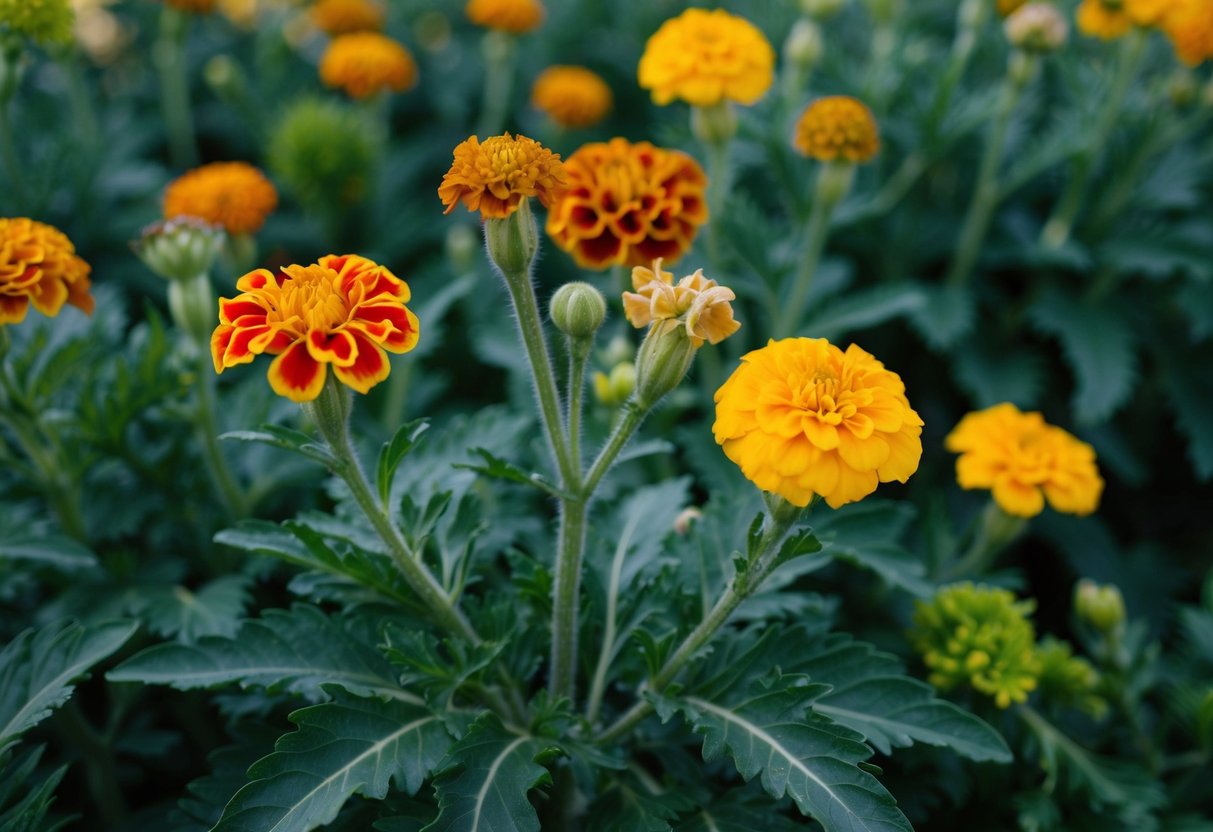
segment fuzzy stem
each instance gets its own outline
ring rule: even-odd
[[[552,636],[552,652],[549,686],[553,696],[573,698],[575,692],[580,584],[585,535],[586,502],[579,500],[563,500],[562,505],[553,591]]]
[[[581,423],[583,406],[584,378],[593,340],[588,338],[568,338],[569,356],[569,377],[567,394],[569,399],[567,433],[569,445],[569,454],[575,468],[580,472],[581,464]]]
[[[823,164],[817,178],[813,203],[807,229],[807,243],[787,301],[775,323],[774,338],[780,338],[792,335],[801,321],[813,277],[820,262],[829,234],[834,209],[849,191],[854,172],[854,165],[846,162],[831,162]]]
[[[618,417],[611,434],[586,475],[581,492],[587,500],[592,496],[601,480],[609,470],[623,448],[646,416],[647,412],[634,398],[624,403],[620,409]]]
[[[217,383],[208,350],[197,344],[199,363],[198,371],[196,425],[202,441],[208,470],[230,517],[237,519],[247,516],[249,507],[247,496],[237,481],[221,449],[216,404],[216,391]]]
[[[172,164],[178,168],[189,168],[197,164],[197,152],[185,55],[186,39],[190,22],[187,14],[166,5],[162,12],[159,36],[153,48],[153,60],[160,74],[162,108]]]

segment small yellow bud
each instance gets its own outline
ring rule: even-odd
[[[551,319],[558,329],[572,338],[589,338],[597,331],[604,321],[606,313],[606,301],[602,294],[593,286],[584,282],[570,282],[560,287],[552,298],[549,311]]]
[[[821,58],[824,48],[824,40],[819,26],[811,20],[805,19],[799,19],[794,25],[784,43],[784,55],[789,62],[806,70],[810,69],[817,65]]]
[[[1124,622],[1126,614],[1123,598],[1118,588],[1112,584],[1100,585],[1089,579],[1084,578],[1075,586],[1074,607],[1077,615],[1101,633],[1109,633],[1120,627]]]
[[[595,372],[593,380],[595,396],[600,403],[607,407],[614,408],[620,405],[630,397],[635,388],[636,382],[636,372],[635,365],[629,361],[623,361],[616,365],[611,371],[609,375],[601,372]]]

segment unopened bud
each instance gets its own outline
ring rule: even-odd
[[[204,345],[209,342],[211,334],[217,324],[217,298],[208,274],[203,271],[190,278],[171,281],[168,288],[169,309],[175,324],[192,338],[196,345]]]
[[[1176,70],[1167,81],[1167,92],[1173,106],[1178,109],[1185,109],[1191,106],[1196,102],[1199,92],[1198,82],[1193,72],[1186,67]]]
[[[634,364],[629,361],[625,361],[614,366],[609,374],[598,372],[594,373],[593,384],[596,399],[606,407],[615,408],[624,403],[632,394],[636,385],[636,369]]]
[[[539,246],[539,239],[536,224],[529,207],[529,200],[523,199],[516,211],[504,219],[491,218],[485,220],[484,226],[486,245],[490,259],[506,276],[528,275]]]
[[[1032,2],[1023,6],[1010,15],[1004,23],[1004,30],[1009,41],[1017,49],[1036,54],[1046,54],[1056,51],[1065,45],[1069,32],[1069,25],[1060,11],[1050,3],[1040,2]]]
[[[721,144],[729,141],[736,134],[738,126],[738,118],[730,103],[726,99],[717,104],[706,107],[692,107],[691,122],[692,132],[698,140],[707,144]]]
[[[784,54],[787,61],[806,70],[811,69],[818,64],[822,56],[824,45],[820,27],[810,19],[800,19],[793,26],[784,44]]]
[[[573,338],[588,338],[594,334],[603,323],[606,313],[606,301],[602,294],[593,286],[584,282],[570,282],[560,287],[552,298],[549,310],[552,321],[560,331]]]
[[[1100,585],[1089,579],[1082,579],[1076,586],[1074,600],[1075,613],[1101,633],[1110,633],[1122,624],[1126,616],[1123,598],[1118,588],[1112,584]]]
[[[689,531],[693,523],[702,518],[702,511],[696,507],[690,506],[682,510],[676,518],[674,522],[674,529],[677,534],[684,537]]]
[[[676,319],[657,321],[650,327],[637,355],[637,377],[635,397],[639,405],[645,409],[649,409],[668,393],[679,385],[688,372],[697,348],[682,322]]]
[[[849,0],[800,0],[799,6],[803,14],[818,21],[824,21],[838,14],[847,4]]]
[[[180,217],[169,221],[154,224],[144,229],[141,239],[132,245],[136,253],[149,269],[161,277],[171,281],[189,280],[200,274],[209,273],[220,251],[224,237],[221,230],[201,220],[189,217]]]

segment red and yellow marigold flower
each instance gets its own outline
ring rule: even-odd
[[[163,209],[164,219],[171,220],[180,217],[193,217],[223,228],[228,233],[235,236],[257,233],[278,204],[278,194],[272,183],[257,168],[242,162],[222,162],[205,165],[192,170],[170,183],[165,192]]]
[[[795,148],[805,155],[823,162],[842,161],[863,163],[872,159],[880,149],[879,129],[871,112],[862,102],[847,96],[830,96],[811,102],[797,122],[794,143]]]
[[[727,100],[747,105],[757,102],[773,83],[775,52],[763,33],[749,21],[720,9],[710,11],[691,7],[677,17],[666,21],[648,40],[638,68],[639,85],[650,90],[654,103],[665,106],[677,98],[699,107],[709,107]]]
[[[797,506],[805,506],[818,494],[833,508],[868,497],[880,482],[906,481],[917,469],[922,452],[922,420],[909,404],[901,378],[868,353],[852,343],[845,352],[823,339],[786,338],[744,355],[740,366],[716,393],[716,418],[713,428],[716,441],[752,482],[764,491],[775,493]]]
[[[357,255],[328,255],[312,266],[287,266],[275,274],[263,268],[246,274],[236,283],[241,295],[219,301],[219,323],[210,340],[215,372],[252,361],[257,354],[276,355],[268,370],[268,379],[275,393],[297,402],[311,401],[319,395],[330,366],[339,381],[363,394],[389,375],[390,365],[385,352],[406,353],[416,345],[419,335],[418,318],[404,305],[410,298],[409,286],[386,268]]]
[[[452,166],[444,176],[438,194],[449,214],[461,200],[469,211],[479,211],[483,218],[506,218],[515,212],[523,199],[536,197],[545,208],[550,206],[567,187],[568,177],[559,156],[532,139],[507,133],[480,141],[477,136],[471,136],[455,148]]]
[[[656,259],[651,268],[637,267],[632,270],[633,292],[624,292],[622,296],[626,319],[636,328],[645,328],[657,322],[674,321],[684,327],[691,342],[696,348],[707,342],[717,344],[737,331],[741,324],[734,319],[731,303],[736,297],[733,291],[704,276],[701,269],[674,284],[673,273],[662,270],[662,260]]]
[[[338,36],[330,43],[322,57],[319,68],[321,80],[328,86],[341,89],[354,98],[363,99],[386,91],[401,92],[412,87],[417,81],[417,66],[409,50],[397,41],[376,32],[355,32]]]
[[[1077,28],[1086,35],[1107,40],[1117,39],[1128,33],[1133,28],[1133,21],[1125,7],[1124,0],[1083,0],[1076,13]]]
[[[545,13],[542,3],[537,0],[469,0],[465,9],[466,14],[471,23],[514,34],[521,34],[535,29],[542,23]]]
[[[613,102],[612,90],[599,75],[584,67],[557,65],[545,69],[537,78],[532,89],[532,105],[546,114],[558,126],[574,129],[589,127],[601,121],[611,109]]]
[[[1168,14],[1163,23],[1163,28],[1173,45],[1178,58],[1188,66],[1195,67],[1213,58],[1213,0],[1178,0],[1173,11]]]
[[[1096,511],[1104,484],[1097,467],[1094,449],[1060,428],[1047,424],[1039,412],[1024,413],[1011,404],[1006,403],[966,415],[946,439],[947,450],[960,454],[956,467],[958,482],[963,489],[991,489],[994,500],[1003,511],[1013,516],[1032,517],[1043,511],[1046,500],[1058,512],[1085,515]]]
[[[89,315],[96,303],[90,293],[90,266],[76,254],[74,245],[61,231],[49,225],[26,218],[0,218],[0,325],[19,323],[25,318],[30,305],[48,317],[57,316],[65,303],[75,306]]]
[[[377,31],[382,29],[386,16],[385,7],[373,0],[318,0],[310,8],[309,15],[312,22],[317,28],[331,35],[339,35],[364,31]]]
[[[660,257],[675,262],[690,249],[700,227],[709,220],[706,196],[707,179],[698,162],[682,151],[664,149],[645,142],[633,144],[622,138],[616,138],[607,143],[590,143],[573,152],[565,164],[570,186],[549,211],[546,230],[558,246],[571,253],[580,267],[602,269],[614,265],[643,266]]]

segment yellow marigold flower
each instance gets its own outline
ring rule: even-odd
[[[1169,14],[1181,4],[1179,0],[1123,0],[1125,11],[1135,25],[1142,27],[1150,27],[1159,26]]]
[[[918,601],[909,639],[930,671],[928,679],[936,687],[946,690],[965,684],[992,698],[1000,709],[1026,701],[1028,694],[1036,688],[1041,670],[1041,661],[1035,648],[1035,632],[1029,617],[1035,606],[1032,600],[1019,601],[1007,590],[963,583],[942,588],[931,601]]]
[[[692,7],[677,17],[666,21],[647,41],[638,69],[640,86],[651,91],[653,102],[663,106],[678,98],[698,107],[709,107],[727,100],[749,105],[760,99],[773,83],[774,50],[762,32],[748,21],[720,9],[710,11]]]
[[[1133,27],[1133,22],[1125,8],[1124,0],[1083,0],[1076,13],[1076,21],[1078,29],[1085,34],[1107,40],[1117,39],[1125,35]]]
[[[547,231],[559,247],[571,253],[580,267],[602,269],[612,265],[644,266],[661,257],[674,263],[691,248],[699,228],[709,219],[706,195],[707,179],[699,163],[681,151],[664,149],[645,142],[633,144],[622,138],[615,138],[607,143],[590,143],[576,150],[565,163],[569,181],[568,190],[556,201],[548,215]]]
[[[37,43],[43,44],[58,43],[67,43],[71,41],[73,32],[74,12],[67,0],[0,0],[0,31],[8,30],[24,36]]]
[[[410,52],[399,42],[376,32],[356,32],[338,36],[329,45],[322,57],[319,68],[322,81],[329,87],[340,88],[352,97],[362,99],[386,91],[401,92],[413,86],[417,78],[417,66]]]
[[[1090,514],[1096,510],[1104,484],[1097,467],[1094,449],[1060,428],[1047,424],[1039,412],[1022,413],[1013,404],[1006,403],[966,415],[945,440],[947,449],[960,455],[956,467],[958,483],[965,489],[991,489],[993,498],[1002,510],[1013,516],[1032,517],[1042,512],[1046,500],[1056,511],[1079,515]]]
[[[564,128],[584,128],[600,122],[612,108],[613,96],[610,88],[599,75],[584,67],[557,65],[545,69],[537,78],[532,89],[532,105],[547,114],[554,123]]]
[[[78,307],[88,315],[93,311],[95,303],[90,293],[90,266],[75,253],[74,245],[62,232],[51,226],[26,218],[0,218],[0,325],[19,323],[24,319],[30,305],[46,316],[55,317],[66,303]]]
[[[1178,2],[1175,8],[1165,19],[1163,28],[1173,45],[1178,58],[1187,65],[1195,67],[1207,60],[1213,59],[1213,3],[1209,0],[1186,0],[1186,2]]]
[[[631,273],[634,292],[624,292],[622,296],[626,319],[636,328],[644,328],[657,321],[677,320],[684,328],[694,347],[701,346],[705,340],[712,344],[717,344],[737,331],[741,325],[733,317],[731,302],[737,298],[733,291],[703,276],[702,268],[674,283],[672,273],[661,269],[662,259],[656,259],[650,268],[636,266]]]
[[[452,166],[444,176],[438,194],[449,214],[461,200],[469,211],[480,211],[482,218],[506,218],[514,212],[524,198],[537,197],[545,208],[550,206],[568,186],[567,174],[559,156],[534,140],[520,135],[515,137],[508,133],[480,142],[477,136],[471,136],[455,148]]]
[[[208,164],[190,171],[169,184],[165,192],[163,212],[165,220],[185,216],[194,217],[222,227],[231,235],[253,234],[260,230],[268,216],[278,207],[278,194],[272,183],[257,168],[242,162],[222,162]]]
[[[816,100],[808,106],[797,122],[794,145],[802,154],[821,161],[845,161],[863,163],[873,158],[880,149],[879,129],[870,109],[856,99],[845,96],[832,96]]]
[[[362,31],[379,31],[383,26],[386,16],[385,7],[372,0],[317,0],[309,11],[312,23],[319,29],[331,35],[339,35]]]
[[[545,10],[540,0],[469,0],[465,12],[470,21],[478,25],[515,34],[526,33],[538,27],[544,19]]]
[[[214,10],[217,0],[162,0],[166,5],[184,12],[199,14],[209,14]]]
[[[833,508],[868,497],[880,482],[906,481],[917,469],[922,452],[922,420],[909,404],[901,378],[868,353],[852,343],[845,352],[824,339],[788,338],[743,355],[741,365],[715,394],[716,418],[713,428],[716,441],[752,482],[764,491],[776,493],[797,506],[805,506],[818,494]]]
[[[419,319],[404,305],[410,298],[409,286],[385,267],[355,255],[328,255],[312,266],[286,266],[276,274],[261,268],[238,279],[239,297],[219,300],[219,323],[210,340],[215,371],[250,362],[261,353],[277,356],[269,367],[268,379],[276,394],[297,402],[311,401],[321,393],[330,364],[339,381],[364,394],[389,375],[390,365],[385,352],[406,353],[419,341]]]
[[[1028,0],[997,0],[997,9],[999,14],[1003,17],[1007,17],[1025,4]]]

